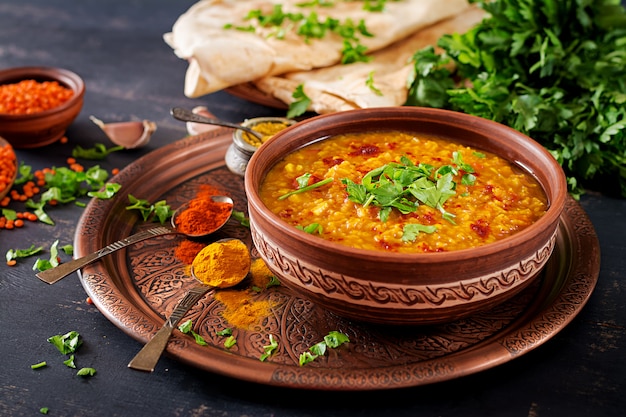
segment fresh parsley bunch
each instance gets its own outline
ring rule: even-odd
[[[509,126],[531,137],[548,149],[565,169],[571,194],[577,198],[582,192],[584,183],[609,177],[618,178],[622,197],[626,197],[626,11],[617,0],[469,0],[483,8],[489,15],[465,34],[446,34],[437,42],[444,52],[437,54],[432,47],[421,50],[414,55],[415,71],[410,80],[409,96],[406,104],[451,109],[493,120]],[[455,68],[454,74],[449,68],[452,62]]]

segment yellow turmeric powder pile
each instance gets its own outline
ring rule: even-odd
[[[252,261],[250,269],[251,283],[252,287],[263,289],[265,288],[274,276],[274,275],[268,267],[262,258],[257,258]]]
[[[242,241],[235,239],[215,242],[208,245],[197,254],[192,263],[194,275],[201,281],[209,285],[220,288],[226,288],[231,287],[241,282],[247,275],[250,269],[251,263],[249,251],[247,247]]]
[[[246,329],[255,324],[265,317],[269,316],[273,303],[268,300],[255,300],[253,297],[257,294],[249,290],[226,290],[215,293],[214,298],[224,304],[225,309],[222,314],[223,318],[231,325],[238,328]]]
[[[252,261],[250,272],[251,283],[249,289],[237,290],[229,290],[221,291],[215,294],[214,298],[222,303],[225,307],[222,315],[225,320],[231,325],[238,328],[246,329],[253,325],[258,323],[265,317],[269,316],[275,303],[268,300],[259,300],[254,298],[259,298],[258,289],[262,290],[266,288],[274,275],[269,269],[262,259],[259,258]]]

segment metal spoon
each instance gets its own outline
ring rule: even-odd
[[[60,264],[56,267],[39,272],[35,275],[47,284],[53,284],[73,272],[101,258],[118,250],[147,239],[158,236],[170,234],[182,234],[188,237],[199,238],[207,236],[217,231],[229,220],[230,212],[224,222],[213,229],[201,234],[194,235],[181,232],[176,227],[176,217],[187,208],[189,203],[185,203],[175,211],[171,218],[171,227],[163,226],[159,226],[143,231],[137,233],[126,238],[112,243],[97,251],[76,259]],[[211,196],[212,200],[217,203],[229,203],[231,214],[233,209],[233,201],[230,197],[224,196]]]
[[[189,110],[176,107],[171,109],[170,113],[174,118],[182,121],[216,125],[242,130],[254,136],[260,140],[263,140],[263,135],[251,128],[238,124],[225,121],[219,119],[209,118],[196,114]]]
[[[156,334],[144,346],[129,363],[128,367],[134,369],[148,372],[152,372],[166,347],[173,330],[188,311],[209,291],[218,287],[203,283],[195,274],[192,265],[191,270],[192,277],[199,283],[191,288],[178,303],[170,315]],[[227,288],[238,284],[247,276],[248,270],[236,279],[238,280],[219,286],[221,288]],[[236,239],[223,239],[214,243],[217,243]]]

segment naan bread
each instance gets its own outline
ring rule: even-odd
[[[413,64],[409,62],[415,52],[429,45],[436,45],[437,40],[444,34],[457,32],[463,33],[482,20],[485,14],[481,9],[471,8],[456,16],[439,22],[417,32],[410,37],[372,54],[373,59],[367,63],[357,63],[346,65],[339,65],[308,71],[300,71],[278,76],[265,77],[253,83],[258,89],[288,104],[293,102],[292,94],[298,85],[302,84],[306,95],[312,100],[308,110],[321,114],[359,108],[399,106],[406,102],[408,90],[408,77],[412,70]],[[366,84],[370,75],[378,94]]]
[[[280,2],[268,0],[202,0],[194,5],[176,21],[171,32],[164,35],[164,39],[173,49],[177,56],[189,62],[184,91],[186,96],[193,98],[239,84],[289,72],[302,71],[333,65],[340,62],[343,48],[343,40],[339,35],[329,32],[321,39],[305,39],[295,33],[294,27],[287,30],[283,40],[271,35],[273,28],[257,28],[256,33],[224,28],[227,23],[236,26],[249,26],[251,21],[244,19],[251,10],[261,10],[268,15],[277,3],[282,4],[284,13],[298,12],[308,15],[315,10],[321,20],[330,17],[342,22],[349,18],[356,24],[362,19],[373,37],[360,37],[360,42],[371,52],[381,49],[431,24],[459,13],[469,7],[467,0],[409,0],[387,1],[383,12],[374,12],[363,10],[364,1],[335,1],[332,6],[301,7],[302,0],[284,0]]]

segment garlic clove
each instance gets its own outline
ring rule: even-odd
[[[201,123],[191,122],[186,122],[186,128],[189,135],[197,135],[218,128],[218,126]],[[215,116],[209,111],[207,107],[201,106],[197,106],[192,109],[192,112],[209,118],[214,118]]]
[[[144,146],[149,143],[151,135],[155,132],[157,127],[156,123],[148,120],[109,123],[105,123],[94,116],[89,117],[96,125],[100,127],[103,131],[113,143],[128,149],[138,148]]]

